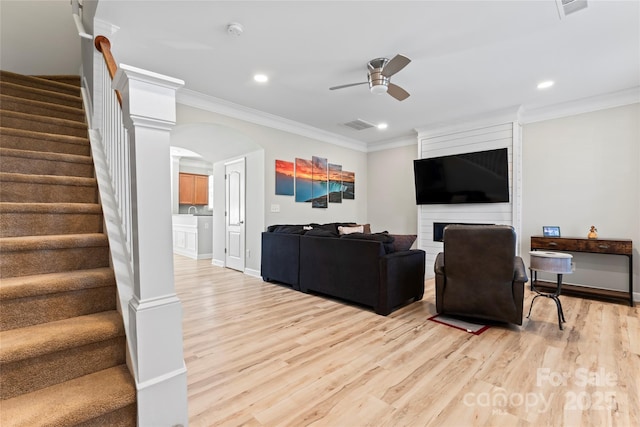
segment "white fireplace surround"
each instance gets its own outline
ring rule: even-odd
[[[441,241],[434,241],[434,223],[499,224],[512,225],[518,238],[516,249],[520,254],[521,214],[522,200],[521,196],[522,184],[521,127],[518,110],[479,120],[470,120],[454,125],[418,129],[418,159],[481,151],[502,148],[507,148],[509,165],[509,203],[432,205],[418,205],[418,233],[417,246],[426,251],[426,265],[433,265],[436,255],[444,249]],[[433,269],[427,269],[426,278],[434,277]]]

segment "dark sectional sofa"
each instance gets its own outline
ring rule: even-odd
[[[395,236],[384,233],[367,234],[357,233],[340,236],[337,229],[341,225],[354,225],[350,223],[330,223],[332,224],[278,225],[269,227],[268,231],[262,233],[262,253],[261,274],[264,280],[283,283],[303,292],[312,292],[337,298],[372,308],[377,314],[387,315],[404,304],[422,299],[424,291],[425,251],[399,247]]]

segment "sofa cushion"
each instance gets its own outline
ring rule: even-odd
[[[415,241],[418,235],[391,235],[394,239],[393,243],[394,251],[396,252],[409,250]]]
[[[345,235],[353,233],[364,233],[364,228],[363,224],[358,226],[338,226],[338,231],[340,235]]]
[[[267,228],[268,232],[280,233],[293,234],[305,234],[307,230],[305,230],[303,225],[272,225]]]
[[[337,237],[336,234],[329,230],[324,229],[320,228],[314,228],[310,230],[308,230],[305,234],[305,236],[326,237],[330,237],[334,238]]]
[[[355,239],[377,241],[383,243],[384,249],[386,254],[393,253],[394,251],[393,244],[394,238],[386,232],[382,232],[380,233],[371,233],[373,234],[356,233],[346,234],[340,237],[346,239]]]

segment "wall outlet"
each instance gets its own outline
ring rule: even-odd
[[[280,205],[278,204],[271,204],[271,211],[272,213],[276,213],[280,212]]]
[[[246,257],[249,258],[250,258],[251,254],[250,250],[248,248],[246,251]]]

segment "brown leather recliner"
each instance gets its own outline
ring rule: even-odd
[[[448,225],[444,232],[444,252],[439,253],[436,258],[434,268],[436,275],[436,309],[439,314],[456,315],[473,318],[511,323],[521,325],[523,311],[524,285],[528,280],[525,267],[521,257],[516,256],[516,236],[513,227],[504,225]]]

